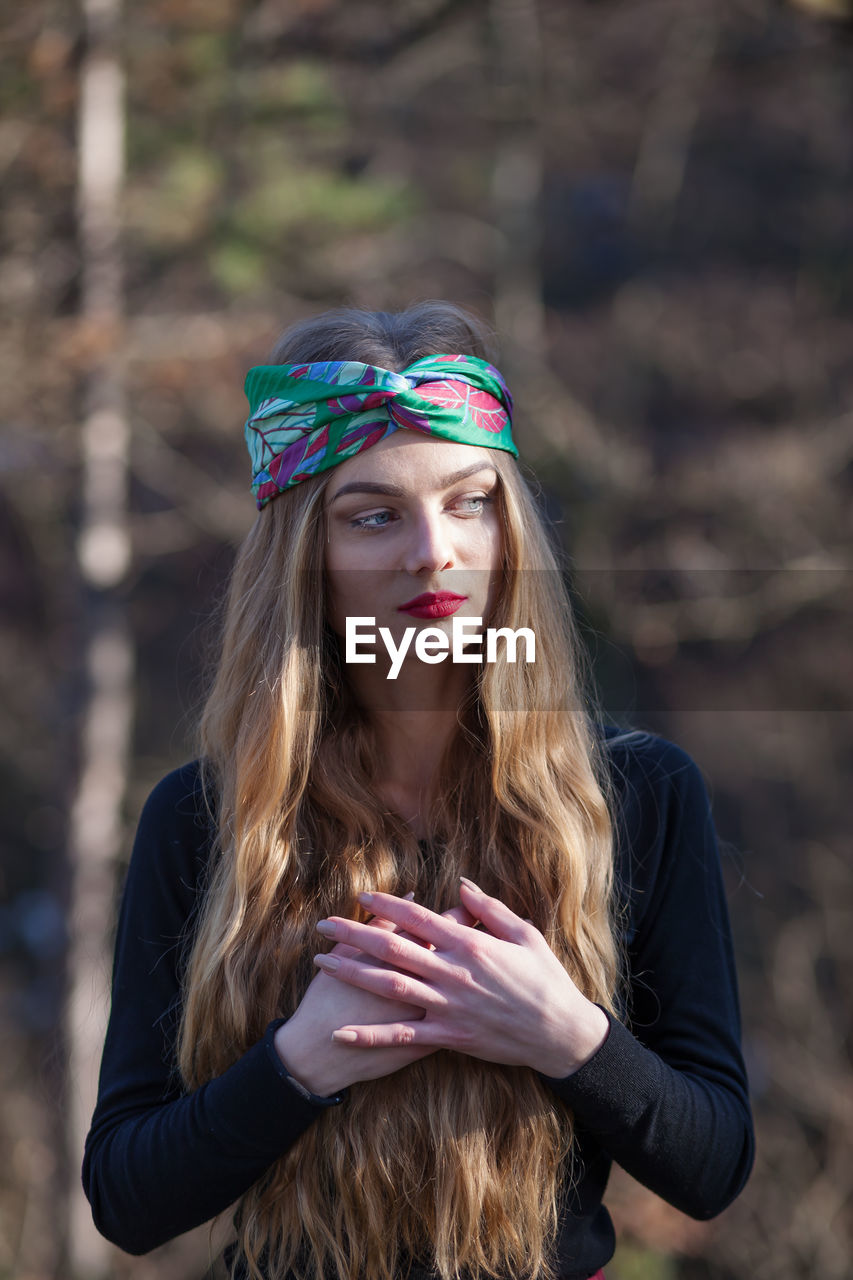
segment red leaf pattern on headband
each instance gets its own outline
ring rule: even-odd
[[[442,380],[440,381],[425,381],[413,388],[413,394],[431,404],[448,406],[459,410],[465,406],[467,394],[471,389],[467,384],[454,380]]]
[[[468,398],[468,408],[472,418],[478,426],[487,431],[499,433],[503,430],[508,421],[508,414],[499,401],[487,392],[470,387]]]
[[[508,417],[502,405],[491,394],[456,380],[425,382],[414,389],[414,394],[432,404],[461,409],[466,407],[476,426],[489,432],[500,433],[506,425]]]

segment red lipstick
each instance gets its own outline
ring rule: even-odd
[[[450,592],[439,592],[435,593],[423,593],[402,605],[398,607],[398,611],[405,612],[415,617],[424,618],[442,618],[452,615],[468,597]]]

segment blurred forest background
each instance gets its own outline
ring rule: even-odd
[[[618,1175],[609,1199],[622,1239],[607,1280],[846,1280],[853,1272],[853,1093],[850,1071],[852,942],[849,785],[853,755],[850,535],[853,488],[853,4],[848,0],[198,0],[0,0],[0,588],[0,800],[3,826],[0,866],[0,1276],[20,1280],[197,1280],[209,1267],[204,1228],[144,1259],[129,1259],[95,1236],[78,1181],[104,1021],[114,903],[141,803],[156,779],[189,755],[207,636],[204,622],[254,512],[242,436],[244,370],[263,361],[283,325],[339,302],[391,309],[431,296],[468,304],[497,327],[519,411],[517,437],[573,564],[573,587],[610,715],[676,739],[697,758],[713,795],[741,967],[745,1038],[760,1137],[757,1166],[744,1196],[715,1223],[696,1224]]]

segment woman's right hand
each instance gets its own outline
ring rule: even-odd
[[[429,1046],[396,1046],[367,1049],[340,1043],[332,1039],[332,1032],[344,1024],[378,1024],[423,1019],[425,1011],[412,1005],[388,999],[342,983],[320,970],[311,982],[295,1012],[275,1033],[274,1045],[290,1075],[312,1093],[326,1097],[355,1082],[386,1076],[436,1051]],[[328,953],[375,966],[376,962],[353,947],[339,943]],[[474,918],[460,906],[443,913],[461,923],[474,924]],[[373,917],[370,926],[393,930],[397,927]]]

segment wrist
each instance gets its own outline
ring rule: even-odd
[[[570,1037],[565,1037],[562,1044],[553,1048],[536,1063],[536,1070],[550,1079],[563,1079],[573,1074],[589,1062],[602,1046],[608,1037],[610,1028],[609,1018],[602,1007],[587,1000],[582,1013],[573,1017]]]
[[[294,1032],[290,1022],[284,1022],[275,1032],[273,1039],[274,1049],[287,1075],[300,1091],[320,1100],[330,1099],[341,1093],[346,1084],[325,1065],[321,1056],[315,1050],[309,1055],[300,1046],[298,1034]]]

